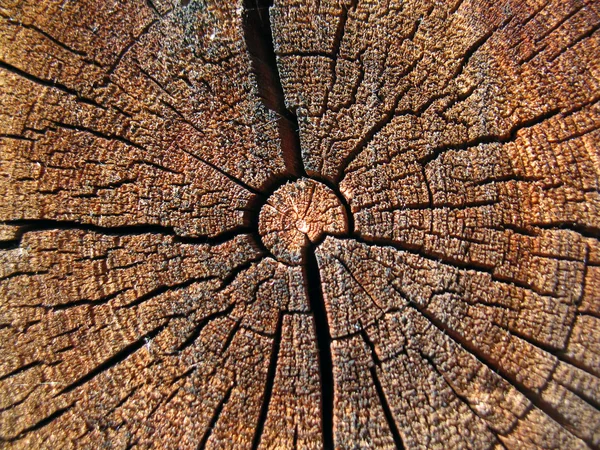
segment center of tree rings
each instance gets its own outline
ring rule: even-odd
[[[300,264],[304,262],[306,249],[312,243],[318,242],[324,234],[340,235],[348,231],[348,224],[344,206],[336,194],[327,186],[319,182],[306,178],[302,178],[296,181],[287,183],[276,190],[268,199],[260,211],[259,222],[259,232],[264,244],[274,257],[283,262],[290,264]]]

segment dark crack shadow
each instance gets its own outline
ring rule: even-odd
[[[252,67],[259,93],[264,105],[277,115],[278,126],[281,143],[281,149],[287,173],[291,176],[298,177],[305,175],[304,167],[301,155],[297,116],[286,108],[284,94],[278,69],[269,17],[269,8],[273,5],[273,0],[244,0],[244,36],[249,54],[251,58]]]

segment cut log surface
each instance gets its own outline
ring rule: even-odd
[[[0,444],[1,448],[356,449],[567,449],[600,447],[600,4],[594,0],[274,0],[0,0]]]

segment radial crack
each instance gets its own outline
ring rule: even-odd
[[[284,93],[279,74],[271,29],[269,21],[269,10],[273,4],[273,0],[244,0],[244,35],[259,93],[264,105],[278,116],[277,122],[281,141],[281,149],[286,169],[289,175],[297,177],[305,175],[304,167],[301,155],[300,142],[298,131],[299,127],[297,116],[286,107]]]
[[[381,361],[375,350],[374,344],[373,344],[364,328],[362,328],[360,333],[364,341],[370,349],[372,358],[375,365],[370,367],[370,371],[372,379],[374,385],[383,410],[386,421],[390,429],[396,448],[402,450],[405,448],[403,443],[402,438],[396,423],[390,406],[378,376],[377,367],[381,367]]]
[[[74,221],[47,219],[19,219],[0,222],[0,225],[7,225],[19,227],[15,238],[6,242],[12,249],[20,246],[24,234],[31,232],[36,232],[52,230],[78,230],[114,236],[129,236],[147,234],[159,234],[173,237],[174,241],[183,244],[200,244],[217,245],[222,244],[232,239],[241,234],[252,234],[253,230],[249,227],[245,226],[235,227],[218,235],[213,237],[201,236],[183,236],[176,233],[172,227],[155,224],[142,224],[115,226],[102,226],[94,224],[82,223]]]
[[[277,365],[281,341],[282,330],[283,314],[280,314],[278,320],[275,334],[273,338],[273,345],[269,367],[266,380],[262,406],[260,411],[259,418],[255,434],[253,439],[252,448],[254,450],[258,449],[267,418],[277,370]]]
[[[305,268],[305,277],[307,285],[308,296],[311,309],[314,315],[315,323],[315,328],[319,358],[319,365],[321,384],[322,422],[324,448],[329,449],[334,449],[333,429],[334,393],[333,366],[331,351],[331,338],[325,305],[321,288],[321,281],[318,263],[314,252],[312,249],[308,251]]]
[[[166,326],[166,324],[162,324],[126,346],[84,375],[79,378],[75,381],[64,388],[58,393],[61,395],[70,392],[88,382],[97,376],[122,362],[131,355],[140,349],[161,332]]]

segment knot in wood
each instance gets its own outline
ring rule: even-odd
[[[312,243],[318,242],[325,234],[338,235],[348,232],[348,222],[344,206],[334,191],[322,183],[306,178],[302,178],[293,182],[289,182],[279,188],[270,196],[260,212],[259,221],[259,232],[264,244],[274,257],[283,262],[296,265],[304,262],[306,249]]]

